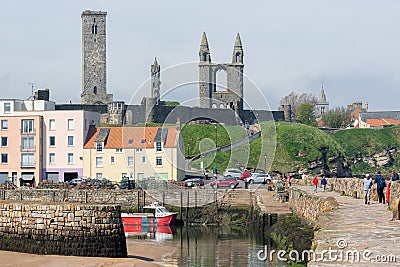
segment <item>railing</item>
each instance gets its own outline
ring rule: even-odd
[[[31,131],[26,132],[22,129],[20,129],[21,136],[22,135],[36,135],[36,130],[35,129]]]
[[[21,168],[35,168],[35,162],[22,162],[21,160]]]
[[[33,147],[29,146],[28,147],[21,145],[20,148],[21,151],[35,151],[36,150],[36,146],[34,145]]]

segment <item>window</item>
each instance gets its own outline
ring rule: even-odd
[[[50,119],[49,122],[49,130],[55,130],[55,119]]]
[[[143,149],[141,148],[136,148],[136,152],[142,152]]]
[[[96,152],[102,152],[103,150],[103,142],[96,142]]]
[[[21,142],[21,149],[24,150],[33,150],[35,149],[34,144],[34,137],[22,137]]]
[[[8,162],[8,154],[4,153],[5,154],[1,154],[1,164],[7,164]]]
[[[55,146],[55,136],[50,136],[49,139],[49,146]]]
[[[142,158],[142,163],[145,164],[146,162],[146,157],[144,155]]]
[[[96,167],[103,167],[103,157],[96,157]]]
[[[116,153],[122,153],[122,148],[116,148],[115,152],[116,150]]]
[[[74,119],[68,119],[68,130],[73,130],[74,128]]]
[[[115,159],[114,156],[111,156],[110,161],[111,164],[114,164],[115,163]]]
[[[1,120],[1,130],[8,130],[8,120]]]
[[[96,173],[96,178],[98,179],[102,179],[103,178],[102,173]]]
[[[1,146],[3,147],[7,147],[8,145],[8,137],[1,137]]]
[[[73,146],[74,144],[74,136],[68,136],[68,146]]]
[[[133,166],[134,164],[134,159],[131,155],[129,158],[128,156],[128,166]]]
[[[68,153],[68,164],[73,164],[74,160],[74,154],[72,153]]]
[[[157,152],[162,151],[162,146],[161,142],[156,142],[156,150]]]
[[[129,139],[128,142],[128,144],[133,144],[133,139]]]
[[[55,162],[55,153],[49,153],[49,162],[50,164],[54,164]]]
[[[162,157],[156,157],[156,166],[162,166]]]
[[[25,134],[34,133],[34,120],[22,120],[22,133]]]
[[[22,154],[21,157],[22,160],[21,165],[23,167],[34,167],[34,154]]]
[[[11,104],[9,103],[4,103],[4,113],[10,113],[11,111]]]

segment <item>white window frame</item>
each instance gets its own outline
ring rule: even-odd
[[[145,164],[146,164],[146,156],[142,156],[142,163]]]
[[[22,154],[21,155],[21,167],[34,167],[35,163],[34,154],[32,153],[24,153]],[[25,157],[25,162],[24,160]]]
[[[115,158],[116,157],[112,156],[110,158],[110,164],[115,164]]]
[[[52,153],[49,153],[49,164],[55,164],[56,160],[56,154],[54,152],[50,152]]]
[[[163,160],[161,156],[157,156],[156,159],[156,166],[163,166]],[[160,160],[160,165],[159,163]]]
[[[134,166],[134,157],[132,156],[128,156],[127,159],[127,163],[129,167]]]
[[[96,144],[96,151],[97,153],[101,153],[103,152],[104,144],[103,142],[98,142],[94,143]]]
[[[8,164],[8,153],[1,153],[1,158],[0,161],[1,159],[1,164]],[[3,155],[7,156],[6,157],[6,161],[3,161]]]
[[[74,146],[74,136],[68,136],[68,141],[67,139],[68,145],[69,146],[71,146],[69,147]],[[72,143],[69,142],[72,140]]]
[[[140,153],[144,150],[141,148],[137,148],[134,150],[138,153]]]
[[[96,179],[103,179],[103,173],[96,173]]]
[[[96,167],[103,167],[103,157],[96,157]]]
[[[1,127],[0,125],[1,129],[2,130],[8,130],[8,120],[1,120]]]
[[[3,107],[4,109],[4,113],[11,113],[11,103],[7,102],[3,104],[5,105]]]
[[[117,153],[122,153],[123,151],[123,149],[121,148],[116,148],[115,151]]]
[[[8,147],[8,137],[6,136],[2,136],[1,139],[1,147]],[[6,141],[5,143],[7,144],[3,145],[3,140],[7,140]]]
[[[21,122],[21,130],[23,134],[31,134],[35,132],[34,125],[34,120],[32,119],[22,119]]]
[[[74,153],[68,153],[67,156],[67,163],[70,164],[74,164]]]
[[[56,125],[54,124],[56,123],[55,119],[49,119],[49,130],[55,130]]]
[[[55,147],[56,145],[56,136],[49,136],[49,147]],[[51,139],[52,141],[52,137],[54,140],[54,144],[52,144]]]
[[[67,124],[67,129],[70,130],[74,130],[74,119],[68,119]]]
[[[34,138],[33,136],[22,136],[21,141],[21,150],[26,151],[33,150],[35,149]],[[25,140],[27,141],[24,141]]]
[[[162,143],[160,142],[156,142],[156,152],[161,152],[162,150]]]

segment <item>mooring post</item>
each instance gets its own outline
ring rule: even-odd
[[[189,197],[189,191],[187,191],[187,200],[186,215],[186,221],[188,225],[189,219],[189,203],[190,205],[189,199],[190,195]]]
[[[183,200],[183,193],[184,192],[180,191],[180,214],[181,220],[183,220],[182,216],[182,212]]]

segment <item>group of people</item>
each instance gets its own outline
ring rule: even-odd
[[[365,204],[370,204],[370,199],[372,187],[374,183],[377,184],[378,202],[381,203],[385,204],[386,202],[389,203],[390,199],[389,200],[390,194],[390,189],[391,183],[399,180],[399,176],[393,168],[392,173],[391,180],[387,183],[384,177],[382,176],[380,171],[378,171],[375,180],[372,180],[370,174],[366,174],[365,178],[363,179],[364,187],[364,192]],[[386,200],[385,197],[384,190],[386,187]]]
[[[324,192],[326,191],[327,181],[325,177],[326,176],[322,176],[321,182],[320,182],[322,187],[322,191]],[[314,188],[314,193],[317,193],[318,191],[318,187],[319,181],[317,177],[315,177],[312,182],[313,182]]]

